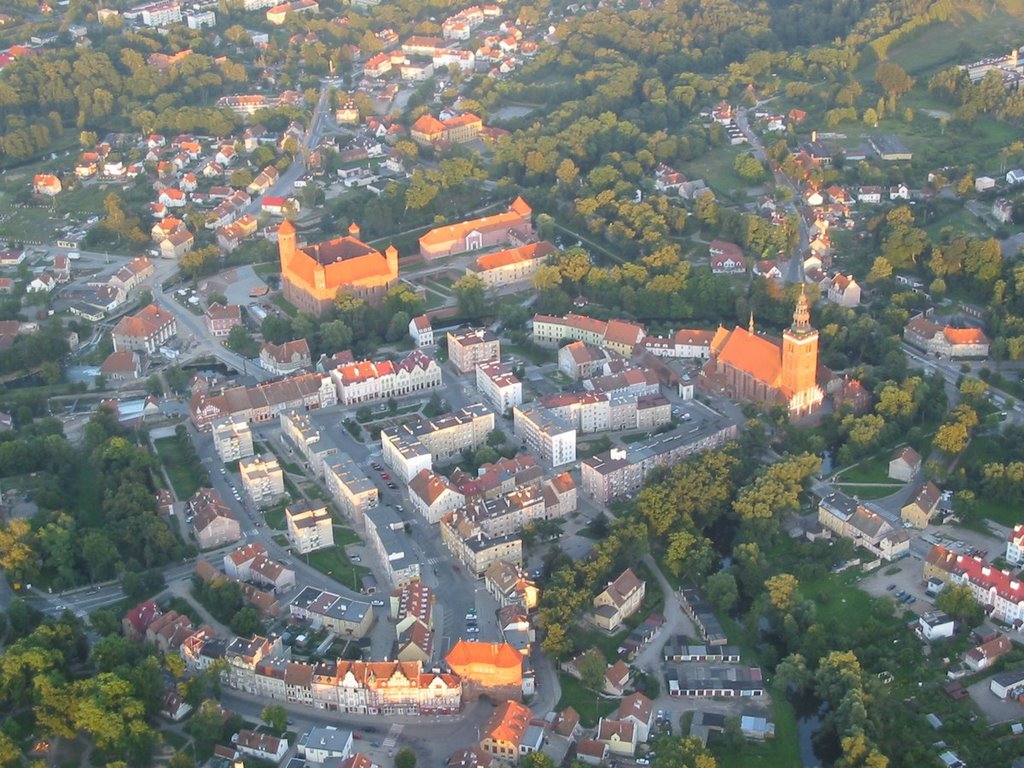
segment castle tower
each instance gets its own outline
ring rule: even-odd
[[[390,274],[394,275],[397,279],[398,271],[398,251],[393,244],[387,247],[384,252]]]
[[[282,275],[287,275],[287,268],[296,252],[296,229],[290,221],[286,220],[278,227],[278,235],[279,255]]]
[[[794,396],[816,388],[818,356],[818,332],[810,325],[809,304],[803,286],[794,313],[792,326],[783,332],[782,355],[782,387]]]

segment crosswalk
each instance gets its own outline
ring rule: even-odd
[[[436,565],[444,561],[446,559],[440,556],[436,556],[427,559],[423,561],[425,565],[430,566]]]
[[[387,735],[382,743],[382,748],[389,752],[395,748],[397,743],[398,738],[404,728],[404,724],[393,723],[390,728]]]

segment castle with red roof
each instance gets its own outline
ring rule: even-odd
[[[348,291],[357,297],[373,303],[379,302],[387,291],[397,283],[399,271],[397,249],[390,245],[383,254],[360,240],[360,228],[355,223],[349,227],[348,235],[314,245],[298,248],[295,226],[285,220],[278,229],[278,240],[284,297],[298,309],[319,316],[333,305],[339,290]]]

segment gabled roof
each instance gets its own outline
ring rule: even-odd
[[[727,337],[718,356],[719,363],[726,364],[741,371],[748,373],[756,379],[772,387],[777,387],[781,379],[782,367],[782,357],[780,347],[766,338],[750,333],[745,329],[737,326]]]
[[[500,705],[491,716],[483,730],[484,735],[496,741],[510,743],[517,745],[521,743],[532,718],[532,713],[529,708],[517,702],[509,700]]]
[[[653,701],[640,692],[637,692],[621,700],[617,713],[618,720],[624,720],[629,717],[635,718],[642,723],[650,723],[653,710]]]
[[[445,658],[449,666],[453,668],[477,664],[483,664],[501,668],[522,668],[523,655],[508,643],[493,643],[465,640],[459,640],[452,648]]]
[[[429,470],[423,469],[409,481],[408,487],[410,495],[415,495],[429,506],[433,504],[446,491],[453,490],[446,478]]]

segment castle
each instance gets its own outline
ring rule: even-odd
[[[732,332],[720,327],[711,343],[710,359],[701,372],[701,384],[703,388],[742,400],[785,405],[792,417],[817,411],[823,400],[823,389],[818,383],[818,332],[810,325],[809,302],[802,290],[793,316],[793,324],[784,331],[781,343],[754,333],[753,317],[748,331],[737,326]]]
[[[298,248],[296,230],[291,222],[285,221],[278,227],[278,241],[283,291],[284,297],[299,310],[318,316],[332,306],[339,290],[345,290],[360,298],[373,303],[379,302],[386,292],[397,283],[399,271],[397,249],[390,245],[383,254],[360,240],[360,228],[355,224],[351,225],[346,236],[302,248]]]

